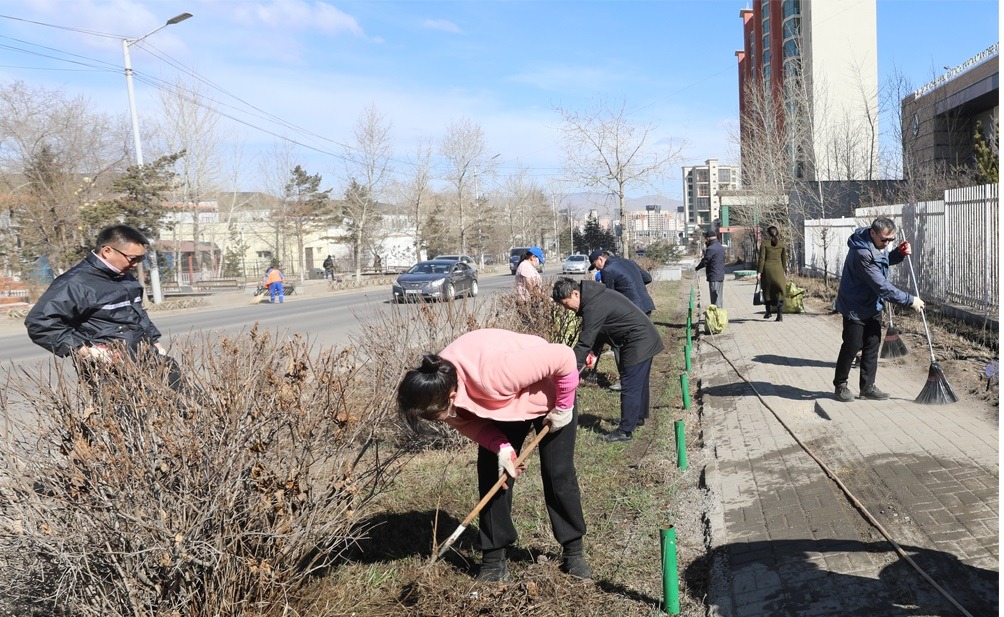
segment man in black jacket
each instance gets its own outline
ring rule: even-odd
[[[698,270],[707,267],[706,276],[709,286],[709,304],[713,304],[719,307],[723,307],[724,295],[723,290],[725,271],[725,253],[724,248],[717,239],[717,233],[712,230],[705,232],[706,248],[702,259],[694,270]]]
[[[590,272],[594,269],[599,270],[601,274],[601,280],[606,287],[619,292],[628,298],[648,316],[655,308],[654,302],[645,287],[653,281],[651,275],[643,269],[633,260],[612,256],[606,251],[598,249],[593,251],[589,256],[590,264]]]
[[[608,289],[601,283],[587,280],[577,282],[567,278],[559,278],[553,286],[552,295],[554,301],[582,318],[582,328],[574,349],[579,367],[589,365],[596,360],[591,352],[598,336],[605,336],[620,350],[618,366],[621,377],[621,421],[617,429],[601,438],[608,442],[631,441],[633,430],[649,416],[649,386],[652,358],[665,348],[651,320],[636,306],[622,294]]]
[[[75,266],[56,278],[30,310],[24,322],[32,342],[60,357],[73,356],[82,361],[83,375],[89,378],[89,366],[96,364],[115,364],[123,352],[134,356],[142,345],[154,346],[160,356],[166,356],[166,351],[159,341],[161,334],[151,321],[142,304],[143,287],[130,272],[144,260],[149,241],[138,231],[123,224],[103,229],[97,236],[97,248]],[[172,362],[171,386],[177,385],[176,365]]]

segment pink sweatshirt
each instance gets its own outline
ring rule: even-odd
[[[499,329],[482,329],[465,334],[446,347],[439,355],[455,365],[458,375],[458,390],[455,402],[458,415],[446,421],[464,435],[494,452],[507,440],[491,421],[519,421],[537,418],[545,415],[555,408],[572,409],[579,378],[574,352],[569,346],[549,343],[540,337]]]

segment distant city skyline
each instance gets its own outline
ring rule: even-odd
[[[204,79],[201,89],[230,118],[222,118],[240,136],[249,157],[269,148],[279,134],[305,145],[294,152],[338,194],[344,189],[342,145],[352,143],[352,127],[364,108],[372,103],[392,122],[396,161],[402,169],[421,138],[442,139],[449,122],[465,117],[483,126],[489,150],[501,154],[500,175],[522,169],[541,182],[560,173],[562,161],[554,130],[559,122],[555,106],[584,111],[598,100],[623,101],[634,121],[655,123],[659,144],[687,142],[680,158],[654,187],[638,185],[628,192],[634,199],[656,194],[682,201],[681,168],[715,158],[723,164],[736,164],[739,150],[731,138],[738,126],[736,50],[742,48],[741,2],[326,2],[302,0],[262,0],[253,3],[217,0],[0,0],[0,81],[19,81],[88,98],[96,110],[117,115],[128,113],[120,39],[145,35],[176,14],[189,11],[195,17],[162,31],[132,48],[138,104],[145,127],[160,114],[156,84],[166,87],[179,78],[188,83]],[[877,7],[879,86],[896,69],[918,87],[998,41],[998,3],[990,0],[879,0]],[[249,160],[240,189],[253,191],[256,163]],[[890,143],[888,115],[899,110],[883,109],[883,143]],[[483,179],[484,191],[492,190],[492,178]]]

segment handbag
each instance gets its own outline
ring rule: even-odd
[[[763,297],[763,293],[762,289],[759,289],[759,280],[757,280],[753,297],[753,306],[759,306],[764,304]]]

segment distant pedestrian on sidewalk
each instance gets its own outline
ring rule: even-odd
[[[558,278],[552,289],[552,297],[554,301],[582,318],[582,327],[574,350],[578,366],[590,366],[597,360],[592,352],[598,337],[605,336],[619,352],[617,363],[621,379],[621,419],[617,429],[601,438],[608,442],[630,441],[634,430],[650,415],[650,374],[653,357],[664,349],[659,333],[650,319],[636,306],[622,294],[608,289],[602,283],[586,280],[577,282],[567,278]]]
[[[765,320],[771,316],[771,308],[775,306],[776,314],[776,321],[782,321],[783,305],[785,296],[786,278],[788,258],[786,246],[780,239],[778,228],[770,225],[767,230],[769,241],[762,244],[760,250],[757,271],[764,297],[764,303],[766,311],[764,316]]]
[[[589,579],[593,576],[583,553],[583,540],[586,530],[574,460],[575,436],[578,414],[575,398],[578,376],[574,353],[567,346],[549,343],[540,337],[496,329],[482,329],[461,335],[438,354],[425,354],[420,367],[408,371],[398,388],[397,401],[400,414],[416,431],[420,420],[445,422],[478,445],[477,471],[480,496],[485,496],[503,474],[509,477],[504,488],[514,488],[514,480],[524,469],[514,464],[530,428],[540,431],[547,422],[551,430],[540,442],[539,451],[544,497],[554,537],[563,546],[562,570],[576,578]],[[497,493],[480,512],[479,525],[483,561],[478,579],[486,583],[509,580],[505,551],[518,540],[512,518],[512,489]]]
[[[264,283],[270,295],[270,303],[275,303],[278,295],[278,303],[284,303],[284,278],[278,264],[274,264],[265,272]]]
[[[725,253],[724,248],[718,240],[717,233],[711,229],[705,233],[706,247],[702,259],[694,270],[699,270],[706,267],[706,279],[709,285],[709,303],[719,307],[723,306],[724,297],[723,292],[725,272]]]
[[[322,264],[324,271],[325,280],[329,279],[333,281],[335,280],[334,263],[332,256],[328,255]]]
[[[875,387],[878,357],[881,340],[882,312],[886,301],[920,310],[926,305],[921,298],[913,296],[893,286],[888,280],[889,266],[898,264],[912,252],[909,242],[903,242],[891,252],[887,248],[895,239],[895,224],[890,218],[878,217],[868,227],[858,228],[848,240],[849,251],[845,260],[839,287],[836,307],[843,317],[842,343],[836,365],[834,381],[836,399],[843,402],[853,401],[855,397],[848,387],[848,380],[854,356],[861,350],[859,386],[861,399],[886,400],[889,395]]]

